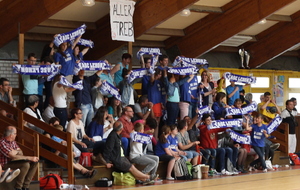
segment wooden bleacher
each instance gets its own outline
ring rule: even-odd
[[[0,130],[3,131],[6,126],[12,125],[17,127],[18,132],[17,139],[16,139],[18,143],[23,150],[24,154],[29,155],[41,157],[45,158],[67,169],[68,176],[67,181],[69,183],[75,184],[74,172],[73,167],[72,140],[71,133],[67,132],[63,132],[58,130],[43,122],[25,113],[21,110],[10,105],[0,100],[0,108],[6,110],[7,113],[14,115],[15,120],[4,116],[0,115],[1,126]],[[24,127],[24,122],[27,122],[37,126],[47,132],[60,138],[65,140],[67,143],[67,147],[61,144],[56,142],[49,138],[25,126]],[[58,156],[44,148],[41,144],[46,145],[50,147],[68,155],[68,159],[65,159],[59,156]],[[36,175],[35,179],[38,180],[39,176],[39,170]]]

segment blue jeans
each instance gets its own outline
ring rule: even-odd
[[[264,147],[262,147],[252,146],[255,151],[259,157],[259,158],[250,163],[250,166],[253,166],[258,163],[261,162],[262,168],[265,169],[266,169],[266,166],[264,158]]]
[[[58,108],[54,107],[54,114],[58,119],[59,117],[60,122],[60,126],[61,125],[64,127],[64,131],[67,131],[65,130],[66,128],[66,122],[68,118],[67,108]]]
[[[229,159],[232,163],[235,168],[236,166],[237,159],[238,153],[238,149],[236,147],[230,148],[232,147],[226,147],[224,148],[226,153],[226,157],[229,158]]]
[[[126,156],[129,156],[129,145],[130,139],[125,137],[122,137],[121,140],[124,152],[125,157]]]
[[[169,100],[166,104],[167,114],[167,119],[166,123],[167,125],[171,125],[175,124],[177,118],[179,113],[179,106],[178,102],[169,102]]]
[[[189,108],[189,115],[192,119],[196,114],[197,102],[195,102],[191,101]]]
[[[94,110],[92,104],[81,104],[80,108],[82,111],[82,121],[85,127],[85,129],[86,129],[88,125],[89,125],[92,120],[94,116]]]
[[[215,149],[207,149],[210,150],[211,154],[211,156],[212,156],[218,159],[219,167],[221,172],[224,168],[225,170],[225,149],[223,148],[217,148]],[[216,169],[215,165],[215,161],[217,160],[214,159],[210,159],[209,162],[210,167],[214,169]]]

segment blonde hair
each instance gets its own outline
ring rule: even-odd
[[[140,132],[143,128],[144,130],[144,125],[141,123],[135,123],[134,128],[135,131],[138,132]]]
[[[54,125],[53,127],[61,131],[63,131],[63,126],[58,124],[59,125]]]

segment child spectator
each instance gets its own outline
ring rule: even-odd
[[[146,150],[147,146],[143,148],[143,143],[139,142],[132,141],[132,139],[131,138],[130,149],[130,154],[129,159],[130,157],[131,162],[141,165],[145,165],[146,166],[141,172],[145,174],[150,173],[150,179],[153,180],[157,179],[158,175],[156,173],[158,167],[159,161],[159,160],[158,156],[154,155],[150,155],[144,154],[144,150]],[[134,126],[134,131],[140,133],[144,133],[144,125],[141,123],[136,123]]]

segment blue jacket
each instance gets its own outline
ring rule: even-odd
[[[177,82],[171,83],[169,82],[167,77],[164,77],[164,83],[167,91],[167,95],[170,96],[174,96],[175,87],[176,88],[180,89],[179,88],[179,86],[180,86],[186,82],[189,78],[190,77],[185,77],[185,78],[180,80]]]

